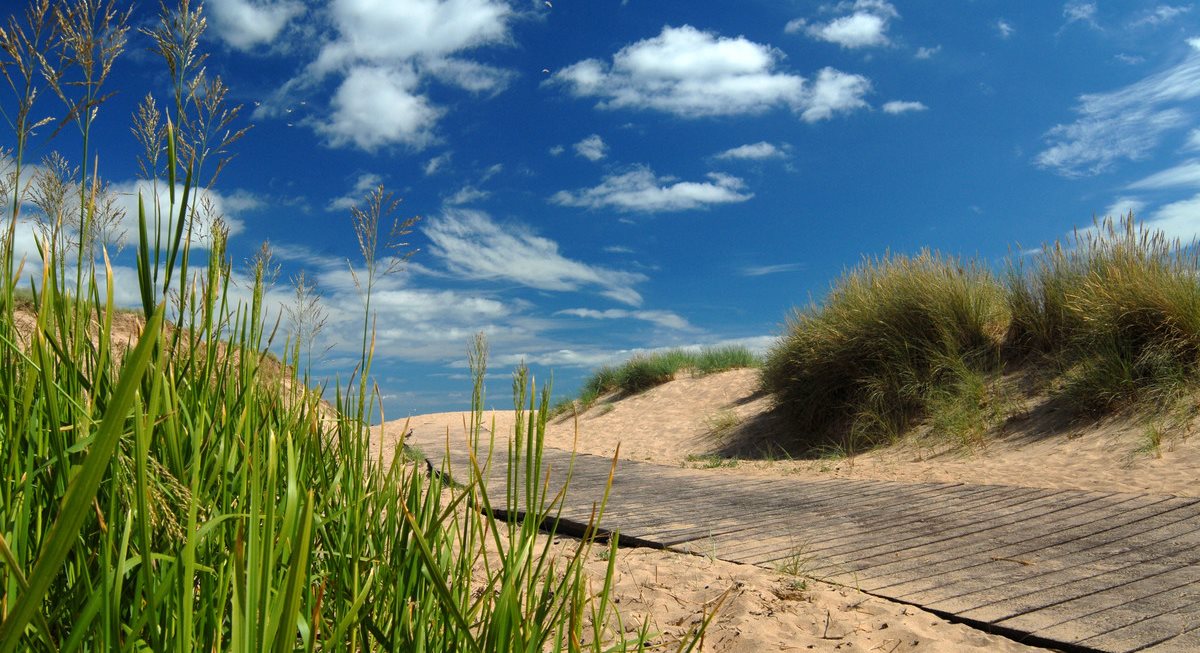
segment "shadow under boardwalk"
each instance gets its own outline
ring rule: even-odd
[[[1200,651],[1200,498],[979,485],[835,479],[819,480],[744,477],[620,460],[600,529],[619,532],[622,541],[769,567],[786,564],[806,575],[907,603],[1031,643],[1081,650],[1110,651]],[[552,488],[561,487],[569,468],[574,468],[561,513],[568,528],[581,532],[603,494],[612,459],[547,449],[542,460]],[[434,457],[435,466],[446,456],[446,438],[416,433],[409,439]],[[449,447],[450,474],[461,477],[468,464],[466,441]],[[490,487],[494,497],[504,496],[505,464],[503,450],[493,460]]]

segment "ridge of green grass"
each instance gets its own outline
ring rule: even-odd
[[[732,346],[706,347],[698,350],[675,349],[635,355],[620,365],[601,367],[584,380],[578,397],[561,400],[550,409],[551,419],[573,411],[583,412],[591,408],[601,397],[612,394],[624,396],[640,393],[673,380],[679,373],[688,371],[696,375],[705,375],[735,369],[760,367],[762,361],[745,346]]]
[[[998,276],[982,265],[935,252],[867,259],[837,280],[824,300],[794,312],[762,368],[761,386],[775,397],[776,410],[785,418],[789,443],[817,447],[834,442],[852,452],[891,442],[918,424],[967,443],[979,441],[986,431],[1016,413],[1018,403],[1000,378],[1006,370],[1037,369],[1035,393],[1044,393],[1072,413],[1098,415],[1124,411],[1150,414],[1173,410],[1195,411],[1193,397],[1200,388],[1200,264],[1195,243],[1184,245],[1136,222],[1131,214],[1120,219],[1102,219],[1067,242],[1048,243],[1038,254],[1011,256],[1003,274]]]

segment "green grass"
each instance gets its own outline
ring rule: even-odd
[[[867,260],[838,279],[824,302],[793,313],[784,335],[768,355],[762,371],[762,382],[794,429],[795,437],[815,446],[840,439],[851,450],[889,441],[927,413],[932,400],[956,385],[964,370],[988,369],[995,365],[1008,316],[1001,287],[986,268],[929,251],[914,257],[895,255]]]
[[[1076,414],[1195,412],[1194,396],[1200,388],[1200,266],[1196,245],[1176,242],[1127,218],[1102,220],[1067,243],[1053,242],[1034,255],[1014,255],[999,278],[983,266],[928,251],[914,257],[893,255],[867,260],[837,281],[823,302],[796,311],[763,366],[762,382],[789,423],[788,443],[817,448],[833,443],[850,452],[893,441],[918,423],[928,425],[927,433],[975,445],[1017,411],[1020,403],[1001,379],[1005,371],[1038,370],[1028,395],[1044,395]]]
[[[1007,294],[1013,317],[1009,338],[1017,349],[1040,354],[1063,369],[1063,396],[1072,407],[1083,412],[1106,413],[1143,405],[1162,407],[1195,390],[1200,359],[1200,273],[1195,246],[1169,240],[1162,234],[1139,225],[1131,218],[1099,221],[1092,229],[1082,232],[1066,247],[1058,243],[1045,247],[1028,268],[1013,264],[1008,277]]]
[[[554,528],[562,494],[521,470],[539,469],[549,388],[538,391],[524,369],[514,376],[517,428],[508,451],[507,490],[497,497],[486,492],[487,459],[476,466],[426,476],[399,451],[380,460],[370,454],[367,416],[374,414],[371,333],[365,326],[357,373],[329,383],[337,418],[325,420],[318,395],[296,377],[300,348],[283,347],[282,372],[267,373],[264,265],[257,266],[250,300],[242,305],[229,299],[230,263],[223,231],[212,232],[202,257],[191,246],[199,178],[207,180],[220,161],[204,159],[230,144],[205,142],[208,133],[234,133],[204,120],[231,115],[213,94],[214,107],[198,107],[181,96],[168,104],[172,124],[147,125],[151,112],[142,112],[138,132],[147,135],[147,167],[170,197],[144,199],[134,251],[144,330],[133,348],[123,353],[111,341],[114,278],[101,242],[89,236],[97,212],[94,171],[80,171],[79,215],[47,214],[39,261],[26,261],[24,272],[44,270],[34,294],[21,294],[12,237],[24,203],[23,184],[7,185],[0,231],[0,561],[0,653],[15,651],[574,651],[645,650],[655,636],[648,627],[622,623],[611,592],[617,553],[613,542],[606,576],[593,580],[583,575],[594,541],[578,539],[572,555],[555,559],[542,527]],[[18,40],[63,53],[68,67],[101,50],[92,38],[105,38],[99,70],[119,55],[126,31],[119,16],[68,4],[58,20],[40,3],[7,27],[44,35],[41,41]],[[386,248],[387,196],[371,193],[353,224],[364,250],[359,275],[364,302],[363,325],[371,324],[370,298],[375,281],[405,257]],[[163,23],[149,31],[161,49],[180,48],[169,73],[175,88],[191,88],[202,21],[197,9],[183,15],[164,5]],[[61,89],[71,127],[83,134],[81,162],[93,158],[86,136],[103,110],[102,76]],[[31,94],[5,108],[16,129],[13,179],[22,180],[24,141],[34,129]],[[480,339],[470,357],[475,379],[471,439],[481,437],[486,349]],[[36,57],[26,56],[27,68],[5,59],[6,72],[37,86],[44,79]],[[31,308],[37,322],[31,334],[18,333],[17,311]],[[693,651],[699,639],[685,636],[676,649]],[[492,519],[490,508],[505,509],[508,518]],[[187,339],[221,346],[182,346]]]
[[[578,398],[561,400],[552,409],[550,414],[552,418],[577,410],[581,412],[588,410],[601,398],[607,395],[625,396],[639,393],[669,382],[682,372],[690,372],[697,375],[711,374],[734,369],[759,367],[761,360],[746,348],[738,346],[709,347],[698,350],[673,349],[655,353],[635,355],[619,366],[606,366],[597,370],[584,381]]]

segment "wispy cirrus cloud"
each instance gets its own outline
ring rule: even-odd
[[[1079,116],[1075,122],[1055,126],[1046,133],[1048,147],[1038,154],[1035,160],[1039,166],[1066,176],[1094,175],[1107,170],[1120,160],[1138,160],[1146,157],[1168,132],[1184,128],[1192,124],[1197,114],[1194,100],[1200,96],[1200,53],[1193,49],[1184,60],[1173,66],[1120,89],[1104,93],[1086,94],[1080,97],[1076,112]]]
[[[789,107],[808,123],[826,119],[836,114],[866,107],[864,96],[871,90],[870,82],[864,77],[828,68],[821,70],[812,84],[800,76],[776,70],[784,55],[776,49],[741,37],[729,38],[686,25],[681,27],[665,27],[658,36],[627,45],[614,55],[611,64],[594,58],[580,61],[557,72],[546,83],[563,87],[577,97],[599,98],[598,108],[607,110],[626,109],[656,110],[687,118],[755,114],[779,107]]]
[[[628,305],[641,305],[642,297],[633,287],[647,278],[643,275],[589,264],[562,256],[557,242],[538,235],[525,225],[517,223],[498,224],[486,213],[475,210],[448,208],[427,223],[422,230],[431,241],[430,251],[452,275],[469,280],[499,280],[513,282],[532,288],[550,291],[575,291],[590,287],[609,298]]]
[[[673,312],[658,310],[645,310],[633,311],[618,309],[599,310],[583,308],[559,310],[556,315],[566,315],[583,318],[603,320],[636,320],[648,322],[664,328],[679,330],[685,330],[693,328],[686,319]]]
[[[707,182],[680,181],[673,177],[657,175],[647,166],[638,166],[628,172],[606,176],[598,186],[572,191],[560,191],[550,198],[552,202],[562,205],[596,209],[613,208],[621,211],[650,213],[675,212],[698,209],[720,204],[743,202],[752,198],[754,194],[741,192],[745,185],[743,179],[722,173],[709,173]]]
[[[742,267],[739,271],[742,276],[756,277],[803,270],[806,266],[802,263],[784,263],[786,264],[756,265]]]
[[[1191,160],[1148,176],[1129,184],[1126,188],[1133,189],[1160,189],[1185,186],[1200,186],[1200,160]]]

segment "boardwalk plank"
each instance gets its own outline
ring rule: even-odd
[[[807,569],[811,574],[954,615],[969,622],[992,623],[1015,632],[1116,653],[1151,647],[1161,651],[1200,649],[1200,499],[994,486],[829,479],[812,480],[755,478],[619,460],[601,528],[619,530],[626,540],[740,562]],[[538,481],[548,472],[553,493],[571,470],[571,486],[562,501],[562,517],[579,528],[587,523],[609,480],[612,459],[546,450]],[[504,502],[506,456],[493,458],[493,473],[487,485],[494,501]],[[454,470],[469,470],[469,458],[458,450],[449,455]],[[413,437],[425,451],[439,451],[437,438]],[[450,444],[464,448],[465,439]]]

